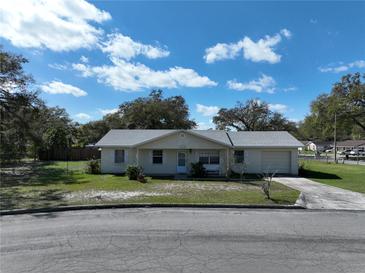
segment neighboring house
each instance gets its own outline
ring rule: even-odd
[[[304,149],[305,150],[316,151],[316,144],[311,141],[300,141],[303,145],[303,147],[298,148],[300,152],[301,151]]]
[[[326,151],[324,150],[332,149],[333,147],[333,142],[331,141],[326,142],[314,141],[301,141],[304,147],[303,148],[299,148],[299,151],[302,151],[303,149],[312,151],[320,153]]]
[[[243,161],[246,166],[245,172],[252,173],[275,172],[298,175],[298,148],[303,145],[286,131],[229,132],[216,130],[111,130],[94,146],[101,147],[101,173],[123,173],[129,164],[136,164],[142,167],[145,174],[158,175],[189,174],[191,163],[202,162],[208,171],[217,175],[226,175],[231,171],[240,172]]]
[[[350,150],[357,149],[361,149],[365,150],[365,140],[345,140],[347,141],[343,141],[337,142],[337,151]]]

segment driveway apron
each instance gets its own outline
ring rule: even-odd
[[[319,183],[313,181],[305,178],[295,177],[278,177],[274,179],[275,181],[302,192],[296,204],[304,206],[310,209],[328,209],[351,210],[365,210],[365,195],[363,194],[347,190]]]

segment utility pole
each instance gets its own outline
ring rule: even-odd
[[[335,111],[334,122],[334,153],[335,163],[337,163],[337,147],[336,136],[337,138],[336,133],[336,127],[337,119],[336,121],[337,117],[336,117],[337,115]]]

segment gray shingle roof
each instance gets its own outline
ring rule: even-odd
[[[287,132],[283,131],[262,131],[250,132],[246,131],[236,132],[229,132],[217,130],[186,130],[196,136],[201,136],[205,138],[228,146],[247,147],[300,147],[304,145]],[[112,129],[98,142],[97,142],[95,146],[103,147],[108,146],[122,146],[131,147],[136,146],[139,144],[154,140],[182,130],[166,130],[150,129],[144,130],[138,129],[134,130],[122,129]]]
[[[192,132],[194,134],[202,136],[213,141],[215,141],[230,146],[232,145],[230,140],[227,135],[226,131],[220,130],[188,130],[188,132]]]
[[[228,133],[234,146],[239,147],[301,147],[304,145],[292,136],[292,135],[285,131],[248,131],[232,132],[228,132]]]
[[[177,130],[162,130],[148,129],[144,130],[138,129],[133,130],[125,129],[112,129],[100,140],[96,144],[95,146],[134,146],[138,144],[146,142],[172,133]]]
[[[354,147],[361,146],[365,145],[365,140],[344,140],[346,141],[341,141],[337,143],[337,146],[342,147],[342,146],[345,147]]]

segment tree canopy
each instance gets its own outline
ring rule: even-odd
[[[324,141],[329,140],[333,140],[335,116],[336,114],[336,128],[338,140],[351,139],[356,139],[365,138],[365,83],[360,80],[365,78],[365,73],[362,77],[359,73],[344,75],[340,81],[334,84],[331,93],[318,96],[311,104],[310,110],[310,114],[305,117],[304,121],[300,124],[299,129],[300,134],[305,138]]]
[[[195,127],[196,125],[195,121],[189,119],[189,108],[182,96],[176,96],[163,98],[163,92],[160,90],[154,90],[146,97],[140,97],[134,100],[121,104],[117,112],[115,113],[104,116],[102,120],[90,122],[80,127],[80,136],[82,144],[92,143],[96,142],[111,129],[180,129],[190,129]]]
[[[21,56],[12,54],[4,51],[0,47],[0,113],[1,117],[0,132],[1,138],[0,142],[1,160],[10,160],[19,159],[26,156],[27,153],[35,154],[38,150],[52,147],[56,145],[69,143],[70,135],[74,131],[74,127],[65,110],[58,107],[52,108],[47,107],[43,100],[40,99],[37,91],[33,89],[33,78],[23,72],[23,64],[29,61]]]
[[[283,130],[296,134],[296,124],[285,118],[281,113],[277,112],[271,111],[267,103],[256,99],[251,99],[244,102],[237,102],[236,106],[230,109],[224,108],[220,109],[216,116],[212,118],[218,129],[226,130],[233,129],[240,131],[267,131],[272,130],[276,131]]]

